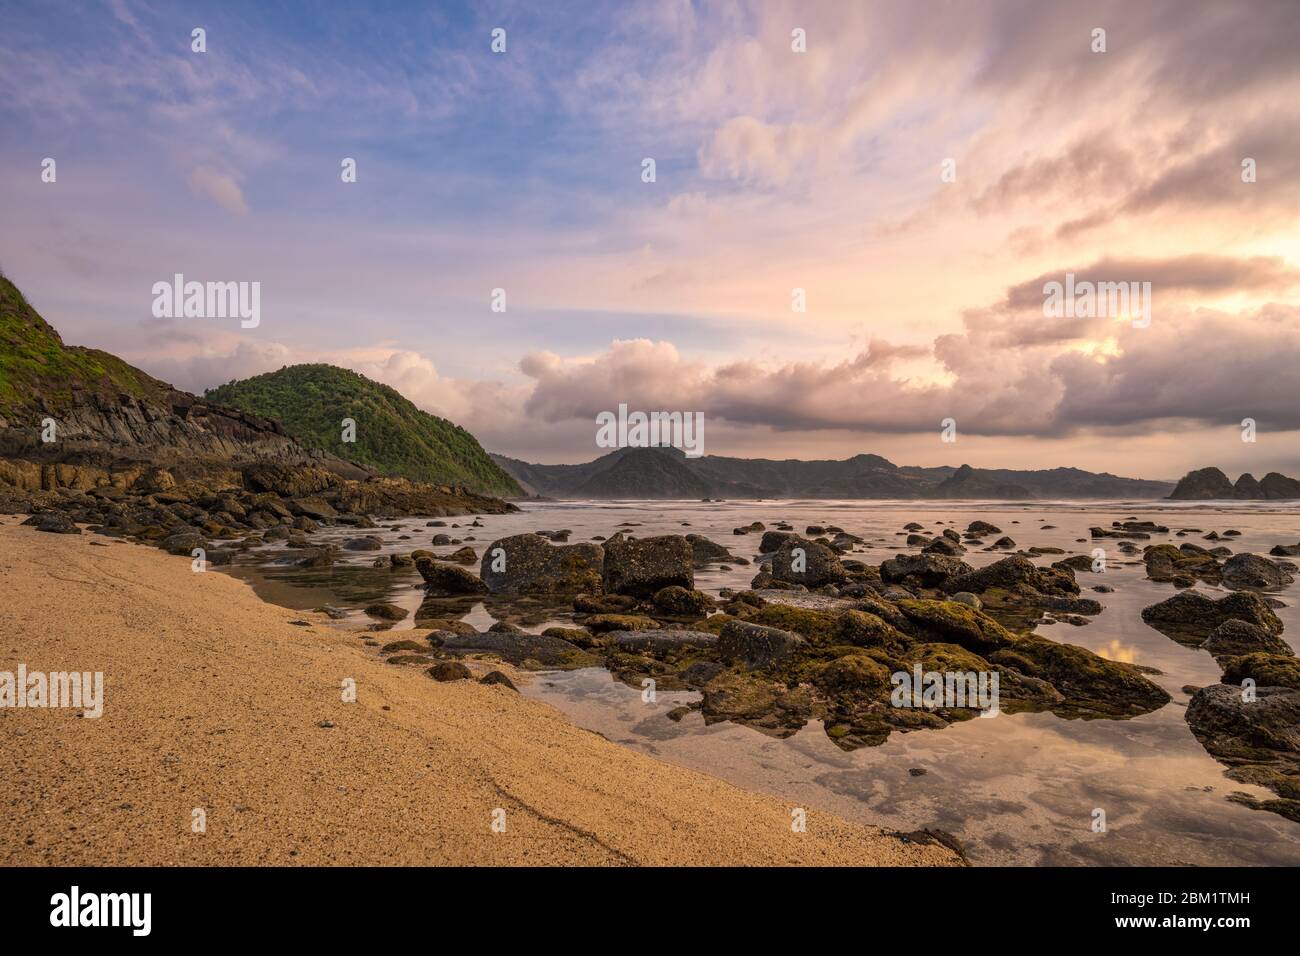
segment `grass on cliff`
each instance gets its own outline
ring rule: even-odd
[[[42,408],[37,399],[43,400],[45,410],[57,412],[73,404],[73,391],[110,396],[126,392],[139,398],[165,404],[168,387],[113,355],[97,350],[64,345],[59,335],[36,311],[12,282],[0,275],[0,415],[16,424],[36,425],[34,417]]]
[[[497,495],[522,495],[517,482],[490,459],[474,436],[460,426],[422,411],[395,390],[352,371],[325,364],[303,364],[209,389],[205,399],[278,420],[290,434],[307,444],[373,467],[387,474],[426,482],[459,484]],[[344,443],[342,422],[346,417],[356,421],[355,442]]]

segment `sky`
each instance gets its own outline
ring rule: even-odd
[[[1213,464],[1230,474],[1300,471],[1300,11],[1294,0],[1094,2],[800,2],[294,3],[0,2],[0,266],[69,343],[103,348],[190,392],[300,362],[333,362],[394,386],[419,406],[469,428],[489,450],[542,463],[596,458],[596,415],[619,408],[703,413],[706,453],[775,458],[840,458],[874,452],[901,464],[1037,468],[1064,466],[1161,479]],[[180,272],[187,280],[260,282],[260,324],[222,318],[155,318],[152,287]],[[1075,280],[1150,283],[1150,315],[1047,315],[1044,286]],[[356,160],[356,182],[343,182],[343,159]],[[194,29],[205,30],[206,51],[192,50]]]

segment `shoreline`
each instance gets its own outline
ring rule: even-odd
[[[0,669],[103,671],[103,716],[89,720],[70,710],[0,708],[0,751],[11,785],[0,810],[0,861],[7,865],[333,865],[345,864],[960,865],[957,855],[938,843],[919,843],[808,808],[806,833],[792,833],[790,805],[651,758],[572,725],[557,709],[499,686],[433,682],[423,672],[378,661],[320,614],[287,610],[261,601],[247,584],[222,573],[191,573],[189,559],[115,539],[42,533],[0,517],[0,582],[7,598],[0,610]],[[346,677],[356,681],[357,702],[344,703],[339,686]],[[505,810],[506,832],[492,832],[493,810]],[[206,832],[192,833],[193,810],[206,814]]]

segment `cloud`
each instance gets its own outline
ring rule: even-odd
[[[242,216],[248,214],[248,207],[240,186],[230,175],[219,172],[209,167],[199,166],[192,171],[189,178],[190,187],[194,193],[215,203],[233,214]]]

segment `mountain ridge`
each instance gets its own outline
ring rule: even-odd
[[[571,465],[539,465],[497,454],[490,456],[532,494],[560,498],[684,498],[689,497],[770,498],[917,499],[936,498],[1024,500],[1060,498],[1161,498],[1173,491],[1174,482],[1127,478],[1069,468],[1036,470],[976,469],[968,465],[931,467],[899,466],[876,454],[861,454],[845,459],[746,459],[721,456],[686,457],[680,450],[668,448],[621,448],[587,463]]]

